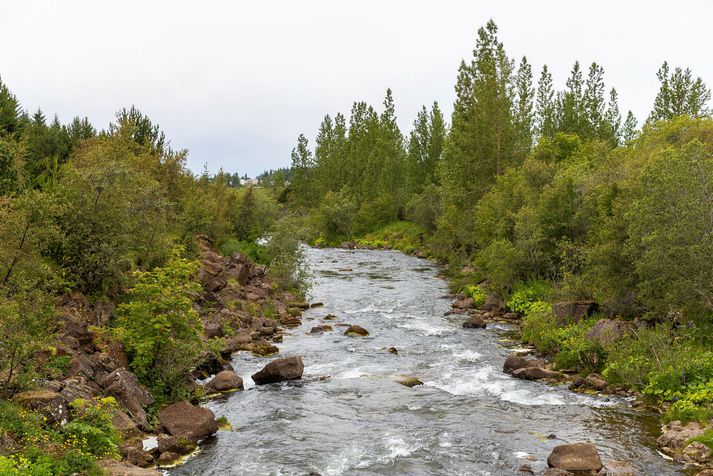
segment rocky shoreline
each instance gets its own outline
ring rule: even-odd
[[[199,406],[199,401],[179,401],[160,409],[154,408],[155,399],[130,370],[127,358],[120,343],[106,336],[101,329],[108,325],[115,305],[105,302],[90,303],[87,298],[79,294],[65,296],[61,304],[61,326],[56,354],[68,360],[68,367],[60,379],[42,379],[38,389],[19,393],[12,399],[19,405],[42,414],[49,423],[66,423],[70,415],[69,406],[74,400],[113,397],[118,405],[112,421],[122,438],[120,451],[121,461],[110,459],[98,461],[98,465],[109,476],[154,476],[163,474],[155,468],[171,467],[182,462],[196,450],[201,441],[212,436],[226,422],[216,418],[211,410]],[[219,338],[222,345],[219,356],[206,354],[192,375],[187,376],[189,387],[208,398],[222,393],[243,390],[243,381],[228,362],[232,353],[239,351],[248,351],[265,358],[280,353],[277,346],[287,329],[301,325],[301,313],[310,306],[290,293],[278,293],[268,277],[264,266],[256,265],[239,253],[226,257],[219,255],[208,236],[199,236],[200,266],[198,278],[203,290],[194,298],[194,307],[200,314],[206,339]],[[258,384],[301,378],[303,367],[300,356],[272,361],[251,378]],[[38,355],[39,359],[48,359],[50,355]],[[154,418],[148,414],[158,410]],[[211,378],[202,385],[197,383]]]
[[[610,385],[600,374],[592,373],[585,378],[572,371],[557,371],[544,355],[538,355],[534,348],[519,340],[512,340],[521,350],[508,355],[503,366],[503,372],[519,379],[542,381],[551,384],[566,384],[571,392],[611,395],[629,399],[634,409],[664,413],[665,408],[647,405],[640,393],[620,385]],[[713,459],[710,448],[701,443],[689,440],[704,434],[706,428],[694,421],[684,425],[679,421],[674,421],[661,427],[662,433],[657,440],[658,452],[682,464],[684,468],[694,470],[698,476],[713,476]],[[506,323],[519,326],[521,317],[518,313],[507,312],[503,302],[490,295],[482,306],[477,307],[473,298],[462,295],[448,296],[453,299],[452,308],[445,315],[461,315],[465,317],[462,326],[466,329],[485,329],[491,323]],[[570,456],[568,464],[560,464],[561,458],[553,458],[559,445],[547,461],[551,469],[545,472],[543,476],[565,476],[571,474],[594,474],[614,476],[625,476],[638,474],[629,463],[618,461],[609,461],[596,468],[600,463],[590,454],[597,449],[592,445],[584,451],[591,456]],[[637,322],[630,323],[614,318],[604,318],[599,320],[585,337],[590,341],[602,343],[617,339],[631,326],[644,325]],[[553,311],[559,323],[575,322],[591,315],[598,310],[596,303],[588,301],[554,303]],[[533,474],[525,464],[521,469],[522,474]],[[576,454],[578,449],[569,449]],[[570,462],[579,459],[583,460],[575,463]],[[582,461],[589,458],[588,464]]]

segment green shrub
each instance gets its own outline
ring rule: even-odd
[[[98,457],[118,457],[118,445],[120,441],[120,437],[112,422],[113,414],[117,405],[114,397],[108,397],[89,402],[82,399],[75,400],[69,405],[74,419],[61,428],[65,442],[82,453]]]
[[[233,238],[228,238],[220,247],[220,253],[225,256],[230,256],[237,252],[242,254],[252,261],[259,264],[268,264],[269,260],[267,254],[267,249],[265,245]]]
[[[524,315],[528,313],[533,303],[544,301],[548,295],[549,287],[547,283],[543,281],[529,281],[526,283],[519,283],[515,285],[514,290],[510,298],[505,304],[511,311],[520,313]]]
[[[464,292],[466,295],[471,297],[475,302],[476,307],[480,307],[484,304],[487,297],[487,293],[481,286],[475,285],[469,285],[465,287]]]
[[[136,271],[136,282],[129,292],[129,301],[119,306],[116,333],[126,349],[133,370],[142,382],[152,389],[157,397],[165,396],[170,399],[185,396],[184,377],[195,365],[203,348],[202,341],[202,324],[193,304],[193,297],[201,287],[193,280],[198,268],[198,263],[181,258],[183,248],[175,247],[166,266],[147,272]]]

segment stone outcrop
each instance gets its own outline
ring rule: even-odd
[[[570,301],[566,302],[560,302],[553,304],[552,309],[558,325],[563,326],[581,321],[581,320],[594,314],[598,309],[597,303],[593,301]]]
[[[506,359],[503,365],[503,373],[511,374],[515,371],[519,369],[539,366],[538,362],[533,360],[527,359],[516,354],[510,354]]]
[[[369,335],[368,331],[362,327],[358,325],[352,325],[348,327],[344,333],[344,335],[351,336],[360,336],[364,337]]]
[[[127,370],[123,369],[118,369],[104,377],[99,383],[106,394],[112,396],[116,399],[120,406],[127,410],[128,413],[140,427],[147,428],[147,419],[145,407],[153,403],[154,399],[145,387],[139,383],[138,378],[132,373]]]
[[[262,370],[252,375],[253,381],[258,385],[273,383],[290,380],[300,379],[303,375],[304,367],[301,356],[294,356],[275,360],[266,365]]]
[[[622,320],[614,319],[600,319],[585,335],[585,339],[590,342],[594,342],[603,345],[608,344],[623,337],[625,334],[632,326]]]
[[[68,420],[69,414],[66,401],[61,394],[53,391],[45,390],[35,390],[33,391],[27,391],[16,394],[13,398],[14,402],[26,409],[37,412],[45,417],[48,424],[57,423],[63,424]]]
[[[98,467],[99,466],[106,476],[162,476],[161,472],[157,470],[137,467],[128,463],[114,460],[102,460],[97,462]]]
[[[706,432],[698,422],[690,422],[684,426],[680,421],[676,420],[664,426],[662,430],[662,434],[657,440],[657,444],[661,452],[679,461],[685,461],[683,454],[684,449],[689,445],[689,441],[693,438],[701,436]]]
[[[463,322],[462,327],[465,328],[469,328],[482,329],[486,328],[486,322],[481,317],[477,316],[473,316]]]
[[[540,367],[527,367],[525,368],[521,368],[512,372],[513,377],[526,380],[530,380],[553,379],[557,380],[561,378],[562,374],[558,372],[550,370]]]

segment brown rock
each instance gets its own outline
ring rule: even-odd
[[[351,336],[368,336],[369,332],[365,329],[362,327],[358,325],[351,325],[351,326],[347,328],[344,334],[344,335]]]
[[[481,307],[482,310],[487,311],[500,311],[505,307],[504,303],[501,299],[494,295],[488,295],[484,303]]]
[[[116,410],[112,419],[112,422],[114,426],[124,440],[128,440],[139,437],[142,433],[135,423],[124,411]]]
[[[586,377],[585,382],[586,386],[598,391],[603,391],[608,387],[608,383],[600,375],[596,373],[592,373]]]
[[[516,354],[510,354],[506,359],[503,365],[503,372],[508,374],[512,374],[516,370],[529,367],[534,367],[539,364],[535,361],[531,360],[521,357]]]
[[[301,325],[301,321],[299,317],[288,314],[280,319],[280,321],[284,326],[289,327],[296,327],[300,325]]]
[[[455,301],[452,305],[453,308],[458,309],[471,309],[475,307],[475,302],[473,298],[471,297],[467,297],[465,298],[459,299]]]
[[[692,442],[683,449],[683,456],[685,460],[691,462],[699,464],[706,464],[712,461],[711,454],[711,449],[702,443],[698,442]]]
[[[24,408],[39,413],[45,417],[48,423],[63,423],[67,421],[69,415],[66,401],[60,393],[46,390],[35,390],[22,392],[15,395],[12,400],[16,403]]]
[[[636,470],[631,464],[623,461],[611,460],[604,463],[604,467],[603,472],[608,476],[638,476],[638,472]]]
[[[176,453],[168,451],[161,453],[157,461],[159,465],[169,465],[174,462],[178,460],[180,457],[180,455]]]
[[[697,437],[703,435],[704,431],[698,422],[690,422],[684,426],[680,421],[676,420],[671,422],[664,427],[662,435],[657,440],[657,444],[663,453],[672,456],[683,449],[691,438]]]
[[[311,328],[310,334],[315,335],[321,335],[325,332],[324,331],[321,327],[316,326]]]
[[[62,382],[62,387],[60,391],[66,402],[70,403],[77,399],[91,400],[98,393],[99,389],[97,385],[92,382],[92,385],[89,385],[84,377],[77,376],[66,379]]]
[[[158,450],[160,453],[169,452],[175,453],[181,455],[191,453],[197,447],[197,439],[190,431],[182,436],[172,436],[164,434],[159,435],[157,439],[158,446]]]
[[[526,380],[537,380],[549,378],[554,379],[559,379],[562,375],[558,372],[549,370],[539,367],[527,367],[525,368],[521,368],[512,372],[513,377]]]
[[[535,474],[535,473],[530,464],[523,464],[518,468],[518,472],[520,473],[527,474]]]
[[[356,247],[357,246],[355,242],[351,241],[346,241],[341,243],[341,248],[346,249],[355,249]]]
[[[215,375],[215,377],[206,385],[206,389],[212,392],[219,392],[238,389],[239,390],[244,390],[243,379],[233,371],[229,370],[224,370]]]
[[[301,356],[294,356],[275,360],[266,365],[262,370],[252,375],[253,381],[258,385],[266,384],[290,380],[301,379],[304,369],[304,367]]]
[[[331,320],[335,320],[336,318],[336,316],[332,314],[328,314],[322,319],[327,321]]]
[[[161,472],[156,470],[137,467],[128,463],[112,460],[101,460],[96,463],[103,471],[106,476],[162,476]]]
[[[310,303],[310,308],[315,308],[322,307],[325,305],[321,302]]]
[[[403,385],[411,388],[415,386],[422,385],[424,384],[421,380],[414,376],[403,375],[398,378],[397,377],[397,382]]]
[[[161,426],[166,429],[167,433],[173,436],[184,436],[190,432],[197,438],[201,438],[215,433],[218,429],[218,424],[211,410],[201,407],[197,407],[186,401],[180,401],[165,408],[159,412],[158,416]]]
[[[147,452],[140,449],[131,447],[126,449],[125,453],[123,455],[127,463],[138,467],[145,468],[151,466],[153,463],[153,457]]]
[[[507,312],[509,313],[505,313],[502,317],[507,320],[516,320],[520,318],[520,316],[518,313],[514,312]]]
[[[602,345],[608,344],[623,337],[631,326],[623,321],[615,319],[600,319],[585,335],[585,340],[598,343]]]
[[[598,306],[596,302],[592,301],[570,301],[568,302],[560,302],[553,304],[552,309],[559,326],[563,326],[581,321],[582,319],[590,316],[598,310]]]
[[[462,327],[465,328],[475,328],[482,329],[486,328],[486,322],[481,318],[477,316],[473,316],[463,322]]]
[[[391,347],[387,349],[387,352],[392,353],[390,354],[398,355],[398,351],[395,347]]]
[[[561,469],[568,471],[587,471],[596,472],[602,469],[603,465],[600,458],[597,448],[591,443],[575,443],[556,446],[552,451],[547,460],[548,466]]]
[[[142,427],[147,427],[147,419],[144,407],[153,403],[154,399],[145,387],[139,383],[138,379],[134,374],[123,368],[114,371],[103,378],[100,383],[106,394],[114,397],[117,401],[119,405],[126,409],[131,417]]]
[[[254,354],[263,357],[279,354],[279,348],[276,346],[264,340],[250,344],[247,348]]]
[[[571,476],[574,474],[570,472],[559,468],[548,468],[543,474],[542,472],[542,476]]]

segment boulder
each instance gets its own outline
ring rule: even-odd
[[[66,378],[62,383],[62,387],[60,391],[66,402],[70,403],[77,399],[91,400],[97,393],[99,389],[93,381],[91,385],[87,383],[85,378],[80,376]]]
[[[657,440],[657,445],[662,452],[670,456],[674,456],[686,447],[689,440],[704,434],[704,430],[698,422],[690,422],[684,426],[680,421],[676,420],[666,425],[663,429],[663,433]]]
[[[333,331],[333,329],[331,325],[324,324],[316,326],[319,328],[324,332],[329,332]]]
[[[140,384],[136,376],[124,368],[120,368],[105,376],[100,382],[100,384],[106,394],[114,397],[120,406],[128,410],[128,414],[142,427],[147,427],[147,418],[144,407],[154,403],[154,399],[145,387]]]
[[[465,328],[475,328],[482,329],[486,328],[486,323],[482,318],[477,316],[473,316],[463,322],[462,327]]]
[[[206,386],[207,391],[218,392],[238,389],[239,390],[244,390],[243,379],[231,370],[224,370],[215,375],[215,376]]]
[[[520,314],[519,314],[515,312],[507,312],[501,317],[506,320],[516,320],[520,318]]]
[[[98,461],[97,464],[106,476],[163,476],[160,471],[152,469],[140,468],[131,464],[114,460],[107,459]]]
[[[275,360],[266,365],[262,370],[252,375],[253,381],[258,385],[266,384],[290,380],[300,379],[303,376],[304,366],[300,355]]]
[[[593,301],[570,301],[566,302],[560,302],[553,304],[552,309],[558,325],[563,326],[581,321],[581,320],[594,314],[598,309],[597,303]]]
[[[697,464],[706,464],[712,461],[713,459],[711,456],[711,449],[704,444],[699,442],[692,442],[683,449],[683,457],[685,461]]]
[[[559,445],[554,448],[548,457],[547,462],[549,467],[554,468],[562,469],[566,471],[596,472],[602,469],[603,465],[596,447],[590,443],[576,443],[570,444]]]
[[[321,335],[325,332],[324,331],[321,327],[316,326],[311,328],[310,334],[315,335]]]
[[[595,390],[599,391],[603,391],[608,387],[608,383],[604,380],[602,376],[596,373],[592,373],[586,377],[585,382],[584,382],[586,386]]]
[[[368,336],[369,332],[365,329],[362,327],[358,325],[350,325],[346,330],[344,334],[344,335],[351,336]]]
[[[598,343],[602,345],[610,343],[621,338],[628,330],[630,326],[623,321],[615,319],[600,319],[585,335],[585,339],[590,342]]]
[[[464,297],[466,298],[459,299],[453,302],[452,307],[456,309],[470,309],[475,308],[475,302],[473,298],[471,297]]]
[[[191,453],[197,447],[197,439],[190,431],[184,435],[176,437],[164,434],[159,435],[157,438],[158,449],[159,453],[172,452],[181,455]]]
[[[328,315],[324,316],[323,320],[328,321],[337,319],[336,318],[336,316],[332,314],[326,314]]]
[[[356,243],[352,241],[346,241],[341,243],[341,248],[346,249],[356,249]]]
[[[125,440],[130,440],[134,438],[140,437],[142,433],[135,423],[124,411],[116,410],[112,419],[112,423],[124,441]]]
[[[482,310],[487,311],[493,312],[494,311],[498,311],[502,310],[505,306],[504,302],[501,299],[494,295],[488,295],[484,303],[481,307]]]
[[[180,455],[173,452],[167,451],[162,453],[161,453],[157,461],[160,466],[164,466],[172,464],[180,458]]]
[[[638,476],[639,473],[636,470],[631,464],[623,461],[609,460],[604,463],[604,467],[603,472],[606,476]]]
[[[258,356],[264,357],[272,355],[275,355],[279,353],[279,348],[265,340],[261,340],[250,344],[245,348],[250,351],[254,354]]]
[[[22,392],[17,394],[13,397],[13,401],[24,408],[38,413],[44,416],[49,424],[58,423],[63,424],[67,422],[69,414],[66,400],[60,393],[47,390],[35,390]]]
[[[130,447],[123,452],[123,456],[126,462],[132,465],[143,468],[150,467],[153,463],[153,458],[150,453],[147,452],[142,449]]]
[[[198,407],[186,401],[179,401],[165,408],[158,413],[158,418],[161,425],[167,433],[173,436],[186,436],[189,432],[196,438],[202,438],[210,435],[214,433],[218,430],[218,424],[212,411],[206,408]]]
[[[315,308],[322,307],[325,305],[321,302],[315,302],[310,304],[310,308]]]
[[[503,372],[508,374],[512,374],[516,370],[529,367],[533,367],[538,366],[538,362],[521,357],[516,354],[510,354],[505,360],[503,367]]]
[[[398,355],[398,351],[395,347],[391,347],[387,349],[387,352],[392,353],[390,354]]]
[[[513,377],[526,380],[537,380],[550,378],[553,379],[559,379],[562,375],[558,372],[554,371],[545,369],[541,367],[528,367],[524,368],[521,368],[512,372]]]
[[[301,325],[301,321],[299,317],[288,314],[288,315],[285,316],[280,318],[280,321],[284,326],[289,327],[296,327],[300,325]]]

